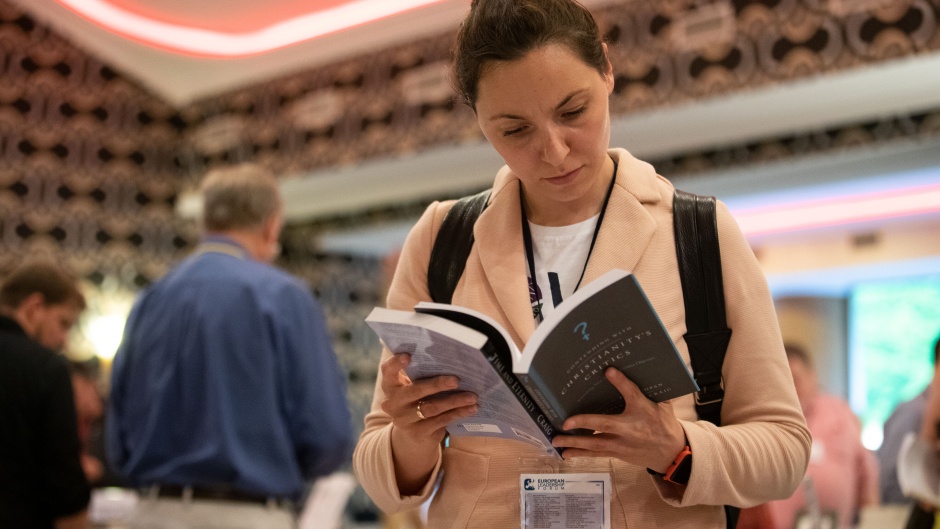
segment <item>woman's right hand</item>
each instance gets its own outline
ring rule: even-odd
[[[478,412],[477,397],[473,392],[456,391],[459,382],[455,376],[440,376],[414,381],[405,374],[404,369],[409,363],[411,358],[409,354],[395,354],[380,365],[382,377],[381,389],[386,398],[381,404],[382,410],[392,418],[392,448],[400,491],[404,496],[417,492],[423,487],[437,462],[437,449],[446,434],[446,426],[455,419],[474,415]],[[419,408],[424,420],[418,415]]]

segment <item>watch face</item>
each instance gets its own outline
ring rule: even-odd
[[[692,467],[692,453],[686,453],[684,458],[680,461],[671,475],[667,477],[667,480],[674,483],[684,485],[688,484]]]

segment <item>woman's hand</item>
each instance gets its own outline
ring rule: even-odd
[[[671,403],[667,402],[657,404],[647,399],[636,385],[615,368],[608,368],[605,372],[606,379],[618,389],[625,399],[625,409],[620,415],[584,414],[570,417],[564,424],[565,430],[588,429],[595,431],[594,435],[558,435],[553,440],[553,446],[564,448],[563,458],[568,459],[574,457],[605,457],[616,458],[629,463],[664,473],[687,444],[684,430],[674,414]]]
[[[381,364],[382,381],[381,388],[386,398],[381,404],[382,410],[392,418],[392,448],[399,487],[403,496],[418,492],[424,485],[437,462],[437,448],[444,438],[447,424],[455,419],[475,415],[478,410],[476,394],[468,392],[457,392],[458,380],[453,376],[439,376],[413,382],[403,371],[412,358],[407,354],[396,354]]]

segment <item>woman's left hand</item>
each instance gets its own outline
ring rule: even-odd
[[[564,424],[565,430],[586,429],[595,431],[594,435],[557,435],[553,440],[553,446],[564,448],[563,456],[566,460],[575,457],[609,457],[664,473],[687,444],[684,430],[675,416],[670,402],[654,403],[647,398],[634,383],[615,368],[608,368],[605,372],[606,379],[615,386],[623,396],[626,404],[623,412],[617,415],[585,414],[569,417]]]

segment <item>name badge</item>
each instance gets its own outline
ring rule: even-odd
[[[609,473],[577,473],[573,474],[521,474],[520,482],[521,529],[565,529],[569,528],[590,529],[610,529],[610,507],[612,495],[612,481]]]

